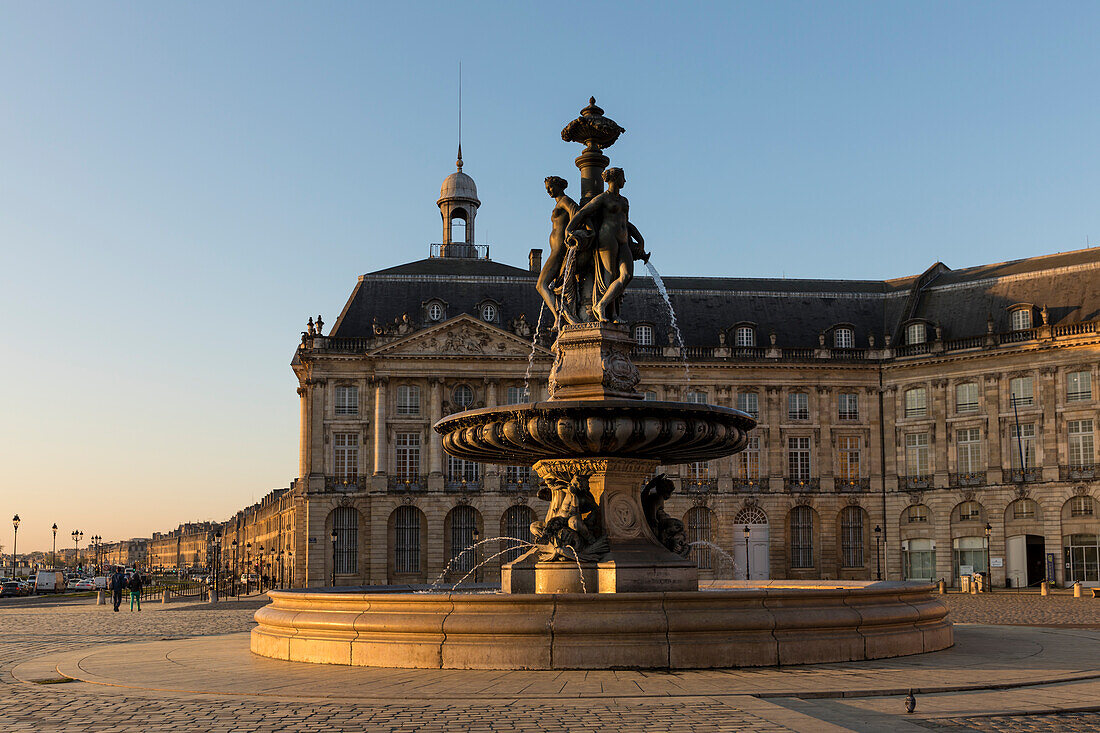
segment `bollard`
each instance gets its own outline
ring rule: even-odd
[[[162,593],[161,603],[165,604],[169,603],[170,590],[165,589]]]
[[[209,603],[217,603],[219,599],[218,598],[218,592],[216,587],[212,586],[209,589]]]
[[[1040,582],[1040,593],[1043,597],[1049,595],[1049,583],[1045,580]]]
[[[938,582],[938,590],[939,594],[946,594],[946,583],[944,579],[940,579]]]
[[[1082,597],[1082,586],[1080,581],[1076,581],[1073,586],[1073,595],[1076,599]]]
[[[96,605],[105,605],[106,600],[105,599],[105,591],[99,590],[96,595]]]

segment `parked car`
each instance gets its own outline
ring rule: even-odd
[[[258,584],[259,580],[259,575],[255,573],[250,574],[246,573],[241,575],[240,582],[244,584]]]
[[[20,583],[13,581],[9,581],[0,585],[0,597],[17,597],[24,594],[21,592]]]
[[[77,582],[74,589],[80,591],[86,591],[95,590],[96,588],[95,582],[91,579],[82,579]]]

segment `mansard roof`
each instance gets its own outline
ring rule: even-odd
[[[992,315],[997,331],[1007,330],[1009,305],[1026,301],[1047,308],[1050,325],[1100,318],[1100,249],[1089,249],[954,270],[937,262],[922,274],[884,281],[862,280],[689,277],[664,278],[687,346],[714,346],[720,332],[740,322],[756,323],[758,344],[764,345],[773,330],[781,347],[816,347],[819,334],[844,321],[856,329],[856,346],[865,347],[871,334],[880,345],[884,334],[898,336],[906,321],[919,318],[940,326],[946,339],[985,335],[987,318]],[[375,320],[384,328],[407,314],[414,330],[429,326],[426,304],[434,300],[445,304],[447,319],[463,314],[477,314],[476,305],[489,298],[501,305],[498,325],[504,328],[522,314],[533,330],[542,303],[534,289],[536,273],[485,259],[429,258],[362,275],[330,335],[340,337],[371,338]],[[627,289],[623,311],[632,321],[656,324],[659,344],[667,343],[668,315],[652,279],[638,275]]]

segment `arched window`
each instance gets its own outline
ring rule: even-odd
[[[854,333],[853,329],[845,327],[835,328],[834,335],[834,348],[843,349],[847,349],[854,348]]]
[[[927,392],[925,387],[915,387],[905,391],[905,417],[923,417],[927,415]]]
[[[469,385],[463,384],[459,384],[453,390],[452,395],[455,405],[461,409],[467,409],[473,404],[474,396],[473,390]]]
[[[813,510],[807,506],[795,506],[790,513],[790,562],[792,568],[814,568],[813,533]]]
[[[421,566],[420,560],[421,540],[421,513],[416,507],[408,505],[402,505],[395,510],[395,521],[394,572],[399,573],[419,573]]]
[[[905,518],[907,523],[927,523],[929,520],[929,511],[927,506],[923,505],[912,505],[906,509]]]
[[[906,343],[910,345],[924,343],[926,340],[926,325],[922,322],[917,322],[909,325],[906,330]]]
[[[970,521],[981,521],[982,509],[981,504],[975,501],[964,501],[958,505],[956,513],[957,521],[963,522]]]
[[[741,509],[736,516],[734,522],[736,524],[767,524],[767,517],[763,510],[756,506],[749,506]]]
[[[530,526],[536,519],[536,514],[530,507],[519,505],[514,505],[505,512],[502,521],[502,537],[530,542],[532,538],[530,532]],[[501,548],[506,551],[501,557],[501,565],[506,564],[513,561],[527,550],[529,546],[505,538],[501,543]]]
[[[486,304],[482,306],[481,312],[482,320],[491,323],[497,321],[497,307],[493,304]]]
[[[860,568],[864,566],[864,512],[859,506],[847,506],[840,512],[841,538],[841,552],[842,566],[846,568]]]
[[[711,542],[711,519],[709,509],[705,507],[694,507],[688,511],[685,522],[689,544],[697,542]],[[696,561],[698,569],[710,569],[712,565],[711,548],[705,544],[692,547],[690,557]]]
[[[467,238],[466,231],[467,225],[465,212],[461,209],[456,209],[451,220],[451,242],[462,243],[467,243]]]
[[[740,347],[751,347],[755,346],[755,329],[749,326],[738,326],[735,332],[735,346]]]
[[[1012,311],[1010,315],[1011,329],[1014,331],[1026,330],[1032,328],[1032,313],[1030,308],[1018,308]]]
[[[1035,519],[1037,515],[1037,504],[1034,500],[1028,499],[1020,499],[1012,503],[1011,508],[1011,519],[1018,520],[1022,520]]]
[[[638,346],[652,346],[654,342],[654,337],[653,326],[642,324],[635,326],[634,337]]]
[[[467,573],[473,570],[477,562],[478,553],[472,548],[475,542],[474,535],[477,528],[477,511],[469,505],[458,505],[450,513],[450,558],[452,571],[463,574]]]
[[[333,512],[333,527],[336,532],[335,555],[335,572],[339,575],[350,575],[358,573],[358,511],[352,507],[338,507]]]
[[[1092,498],[1087,496],[1074,496],[1070,501],[1070,517],[1090,517],[1094,515],[1094,502]]]

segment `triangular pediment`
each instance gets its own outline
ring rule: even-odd
[[[370,352],[371,356],[399,357],[406,356],[429,357],[433,356],[479,358],[506,357],[529,357],[531,350],[531,342],[505,330],[479,320],[468,314],[463,314],[457,317],[386,344]],[[549,350],[536,345],[536,355],[549,355]]]

